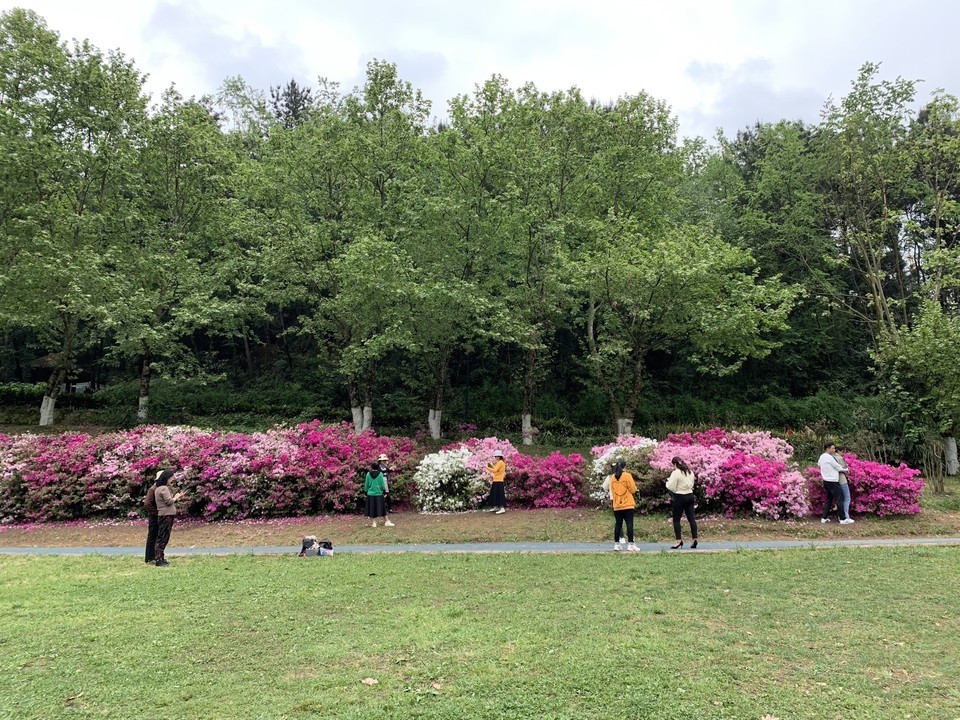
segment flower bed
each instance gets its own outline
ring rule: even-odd
[[[782,439],[772,437],[768,432],[741,433],[715,428],[705,432],[693,434],[687,433],[669,435],[649,456],[650,465],[666,473],[672,470],[672,457],[679,457],[687,463],[697,476],[706,510],[716,510],[730,516],[740,513],[752,513],[775,520],[791,517],[803,517],[810,513],[804,477],[787,465],[793,448]]]
[[[848,479],[851,498],[851,511],[857,513],[871,513],[881,516],[897,514],[908,515],[920,513],[919,502],[925,485],[919,471],[902,464],[896,467],[859,459],[855,454],[849,453],[842,455],[849,468]],[[808,489],[812,506],[820,508],[826,500],[826,494],[823,488],[819,467],[813,466],[803,471],[809,483]]]
[[[566,456],[556,452],[545,458],[520,454],[509,441],[489,437],[484,439],[473,438],[447,446],[436,453],[426,456],[420,464],[414,478],[418,491],[418,506],[425,512],[462,511],[479,507],[489,492],[490,476],[486,468],[494,463],[494,451],[501,451],[507,466],[506,491],[508,503],[515,506],[545,508],[564,508],[575,507],[583,503],[583,457],[577,454]]]
[[[126,432],[102,435],[68,434],[57,436],[0,436],[0,521],[45,521],[92,517],[122,517],[141,513],[141,500],[156,467],[175,470],[173,484],[187,493],[182,508],[189,514],[216,519],[315,514],[319,512],[355,510],[362,494],[362,472],[381,452],[389,455],[396,468],[395,478],[410,477],[415,460],[414,444],[409,439],[380,437],[372,433],[355,434],[348,424],[329,426],[314,422],[292,428],[249,434],[212,432],[189,428],[146,426]]]

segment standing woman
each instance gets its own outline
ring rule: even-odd
[[[155,548],[155,563],[159,568],[170,564],[165,558],[164,551],[169,542],[172,528],[177,511],[175,502],[183,496],[183,491],[173,494],[168,486],[169,479],[175,474],[167,469],[157,474],[155,495],[158,517],[158,527]]]
[[[634,544],[634,518],[636,503],[634,496],[637,490],[633,476],[624,470],[625,462],[621,460],[615,462],[611,465],[612,473],[603,483],[603,489],[609,492],[613,506],[615,519],[614,546],[614,551],[621,551],[624,540],[622,536],[623,525],[626,524],[627,538],[627,551],[638,552],[639,548]]]
[[[390,474],[394,469],[388,466],[389,460],[388,456],[384,452],[377,457],[377,464],[384,478],[384,498],[385,526],[394,526],[388,517],[391,512],[391,500],[389,484],[390,478]]]
[[[377,527],[379,518],[383,518],[385,526],[394,526],[386,517],[384,494],[387,488],[386,480],[378,462],[374,462],[365,476],[366,510],[367,517],[373,520],[372,527]]]
[[[685,514],[690,525],[692,538],[691,549],[696,549],[698,545],[698,532],[696,520],[694,514],[694,492],[695,476],[687,464],[679,457],[673,457],[672,462],[674,469],[666,482],[666,487],[672,496],[672,515],[675,538],[677,542],[671,549],[683,548],[680,519]]]
[[[158,510],[155,495],[157,486],[156,482],[160,477],[163,471],[158,471],[156,475],[155,481],[148,489],[144,498],[143,503],[146,511],[148,522],[148,530],[145,549],[145,563],[155,563],[156,542],[158,531]]]
[[[495,450],[493,454],[495,460],[493,464],[486,467],[492,476],[490,498],[491,510],[495,509],[495,514],[504,514],[506,509],[505,488],[505,481],[506,467],[502,450]]]

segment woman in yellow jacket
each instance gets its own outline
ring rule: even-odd
[[[626,539],[628,551],[635,552],[639,551],[634,542],[634,517],[636,504],[634,496],[637,490],[634,479],[630,473],[625,471],[625,462],[617,461],[611,464],[613,473],[603,482],[603,489],[609,492],[613,506],[615,519],[614,550],[620,551],[625,540],[622,536],[623,525],[626,524],[627,535]]]
[[[493,454],[494,458],[493,464],[487,466],[487,470],[491,473],[490,511],[495,511],[495,514],[505,514],[506,506],[505,489],[504,484],[505,480],[506,466],[502,450],[495,450]]]

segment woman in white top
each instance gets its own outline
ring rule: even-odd
[[[672,497],[672,515],[675,538],[677,542],[671,549],[678,549],[683,547],[680,519],[685,514],[690,526],[692,538],[691,549],[696,549],[698,545],[698,530],[694,512],[694,493],[695,475],[686,463],[680,457],[673,457],[672,462],[674,469],[666,482],[666,486]]]

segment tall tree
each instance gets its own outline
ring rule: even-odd
[[[908,324],[907,300],[914,289],[905,267],[902,240],[902,221],[906,203],[905,198],[911,167],[906,139],[911,106],[915,96],[915,83],[899,78],[892,81],[878,80],[879,64],[865,63],[850,91],[838,104],[830,100],[825,107],[823,128],[818,138],[818,153],[823,162],[821,178],[833,231],[839,243],[838,254],[850,264],[856,280],[855,291],[843,300],[849,311],[856,313],[867,326],[877,348],[884,336],[897,334],[899,325]]]
[[[142,174],[139,212],[121,282],[121,292],[110,307],[107,323],[114,335],[113,355],[138,362],[141,371],[137,417],[142,423],[148,420],[151,379],[155,364],[162,362],[172,371],[195,364],[183,341],[197,329],[216,332],[228,305],[222,302],[224,292],[218,252],[224,245],[221,206],[234,165],[223,134],[208,110],[195,101],[186,101],[173,89],[165,92],[161,104],[147,124],[139,164]]]
[[[33,328],[52,352],[50,375],[41,408],[40,425],[52,425],[57,396],[91,323],[102,319],[106,299],[115,296],[124,261],[120,251],[136,193],[136,151],[145,117],[145,99],[141,91],[143,78],[123,56],[115,52],[104,55],[88,43],[75,43],[69,49],[30,11],[15,10],[0,17],[0,62],[10,70],[0,77],[2,129],[14,137],[29,138],[19,149],[25,152],[10,168],[14,188],[32,187],[30,194],[21,194],[12,213],[16,220],[15,237],[21,248],[10,270],[8,291],[16,324]]]

